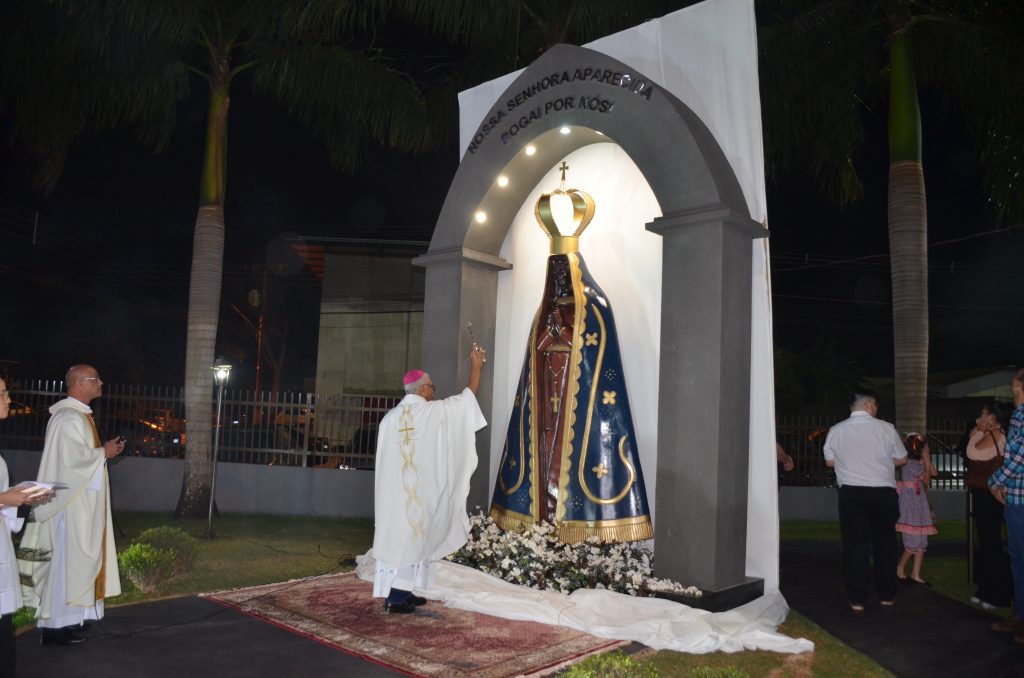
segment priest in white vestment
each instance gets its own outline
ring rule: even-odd
[[[6,463],[0,457],[0,533],[0,602],[0,676],[15,675],[14,653],[15,649],[13,619],[13,614],[22,607],[22,597],[14,548],[10,533],[18,531],[21,527],[23,519],[17,516],[17,507],[25,503],[26,497],[19,491],[9,489],[8,473]],[[0,399],[0,418],[5,418],[8,410],[7,404]],[[2,379],[0,381],[0,388],[6,394]]]
[[[8,470],[5,461],[0,457],[0,676],[16,676],[13,616],[22,606],[22,597],[18,567],[10,533],[20,531],[24,520],[17,509],[24,505],[37,505],[51,498],[51,494],[39,494],[37,488],[10,488]],[[5,380],[0,379],[0,419],[6,419],[9,414],[11,401]]]
[[[121,593],[112,523],[106,460],[122,453],[125,441],[119,437],[101,444],[89,403],[102,395],[102,381],[94,367],[78,364],[69,370],[66,379],[68,397],[52,405],[37,481],[67,485],[47,504],[36,508],[22,540],[22,548],[50,551],[49,559],[40,561],[21,561],[22,572],[30,575],[33,586],[24,590],[26,604],[36,607],[36,624],[41,630],[43,644],[74,645],[87,639],[82,633],[85,621],[103,618],[105,598]]]
[[[471,371],[468,385],[460,394],[441,400],[434,400],[434,386],[429,374],[418,370],[408,371],[403,380],[407,396],[381,420],[378,434],[375,473],[375,532],[372,554],[376,561],[373,596],[386,598],[384,610],[389,613],[410,613],[427,600],[412,591],[428,587],[432,563],[458,550],[467,540],[470,526],[466,506],[471,476],[477,465],[475,433],[487,424],[476,400],[481,371],[486,359],[485,351],[474,344],[470,355]]]

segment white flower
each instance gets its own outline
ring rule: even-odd
[[[499,529],[491,517],[481,511],[470,519],[474,528],[466,545],[447,559],[477,568],[512,582],[525,584],[535,588],[569,593],[586,581],[592,581],[595,588],[603,588],[634,595],[649,594],[656,590],[698,597],[702,593],[694,587],[685,587],[669,580],[660,580],[651,576],[653,559],[650,549],[633,543],[604,544],[599,537],[589,537],[578,544],[565,544],[557,541],[555,525],[542,521],[525,530],[505,532]]]

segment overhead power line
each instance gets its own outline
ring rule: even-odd
[[[834,258],[823,261],[809,262],[802,265],[788,268],[773,268],[773,273],[779,273],[840,266],[861,262],[876,261],[881,260],[887,262],[889,258],[889,253],[883,253],[845,258]],[[1004,234],[1024,228],[1024,223],[1018,223],[1006,227],[998,228],[964,236],[931,243],[927,244],[929,250],[940,247],[999,234]],[[788,253],[773,253],[771,258],[782,257],[793,257],[806,259],[811,256],[816,259],[828,257],[826,255],[811,255]]]

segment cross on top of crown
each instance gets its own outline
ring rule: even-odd
[[[566,173],[570,168],[564,160],[558,168],[561,172],[561,190],[565,190]]]

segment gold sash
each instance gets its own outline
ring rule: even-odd
[[[106,530],[104,526],[101,546],[100,565],[100,569],[95,582],[94,589],[94,600],[98,601],[104,599],[105,595],[105,580],[106,538]],[[94,421],[91,415],[87,413],[83,413],[93,433],[94,447],[102,447],[100,437]],[[104,495],[104,511],[106,510],[105,505],[106,498]],[[105,467],[102,473],[106,474]],[[106,481],[103,486],[106,487]],[[106,523],[105,516],[104,523]]]

